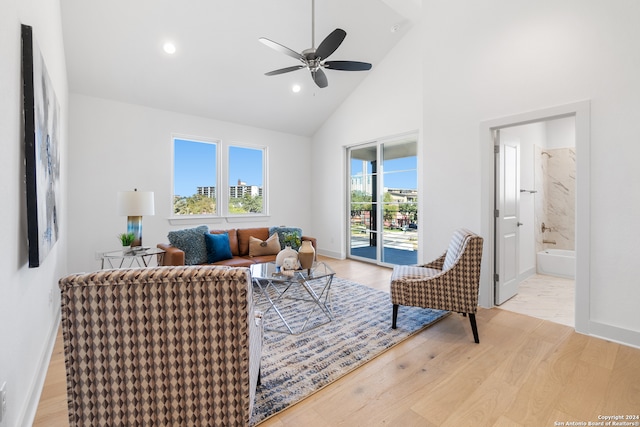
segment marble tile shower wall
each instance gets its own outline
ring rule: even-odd
[[[540,251],[544,249],[575,249],[575,187],[576,163],[575,148],[546,149],[535,146],[535,183],[537,191],[535,201],[536,235],[536,250]],[[542,222],[550,229],[542,233]],[[543,241],[555,242],[555,244],[545,243]]]

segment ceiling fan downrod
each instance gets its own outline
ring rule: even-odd
[[[311,13],[312,21],[311,29],[312,35],[311,33],[312,45],[312,49],[316,50],[315,49],[315,0],[312,0],[312,9]]]

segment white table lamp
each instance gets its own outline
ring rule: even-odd
[[[118,215],[128,216],[127,227],[127,233],[131,232],[136,236],[131,246],[142,246],[142,215],[154,215],[154,193],[147,191],[138,191],[135,188],[134,191],[122,191],[118,192],[117,201],[117,209]]]

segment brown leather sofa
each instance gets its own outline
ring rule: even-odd
[[[224,265],[236,267],[247,267],[257,263],[262,263],[275,261],[276,254],[272,255],[252,256],[249,255],[249,248],[250,236],[264,241],[269,238],[269,227],[261,227],[259,228],[229,229],[227,230],[209,230],[213,234],[228,233],[231,252],[233,256],[233,258],[213,263],[212,265]],[[168,266],[175,266],[184,265],[185,261],[185,252],[167,243],[161,243],[156,246],[165,251],[163,265]],[[309,240],[317,253],[316,242],[315,238],[307,236],[301,236],[302,240]]]

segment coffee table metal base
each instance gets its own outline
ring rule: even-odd
[[[256,295],[256,304],[263,309],[263,320],[265,329],[278,332],[296,335],[315,328],[333,320],[333,314],[331,310],[331,284],[335,273],[324,263],[315,264],[312,269],[295,271],[292,275],[285,275],[277,271],[275,264],[271,263],[252,265],[251,272],[254,286],[258,288]],[[274,322],[282,326],[269,325]]]

